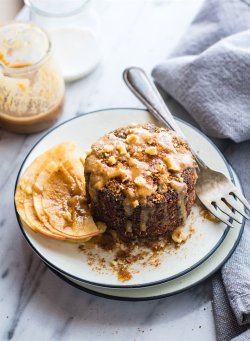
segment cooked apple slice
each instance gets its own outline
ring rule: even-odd
[[[69,213],[62,211],[60,206],[58,206],[58,201],[67,202],[67,196],[63,197],[60,193],[74,193],[85,198],[84,194],[78,186],[73,177],[72,177],[61,163],[58,164],[53,161],[46,164],[46,165],[36,178],[32,191],[34,208],[37,215],[47,229],[54,233],[58,233],[68,239],[75,241],[87,241],[84,239],[91,237],[100,233],[91,216],[85,218],[82,228],[86,228],[80,233],[75,234],[70,230],[69,234],[66,228],[64,231],[60,226],[58,229],[58,222],[62,222],[69,217]],[[52,175],[53,177],[54,175],[53,182],[55,186],[50,188],[53,198],[51,198],[50,205],[54,215],[58,217],[58,221],[51,219],[51,216],[47,214],[43,204],[43,197],[46,185]]]
[[[72,158],[71,156],[70,160],[66,160],[63,164],[64,167],[73,178],[76,184],[76,185],[83,195],[85,195],[86,194],[85,185],[84,168],[82,163],[80,160],[79,156],[78,154],[78,158]]]
[[[27,219],[28,220],[31,227],[34,226],[35,229],[37,225],[40,225],[43,230],[44,231],[39,231],[45,234],[47,233],[56,236],[57,234],[61,236],[61,239],[66,239],[66,236],[60,233],[46,222],[39,213],[41,213],[40,212],[34,204],[34,185],[37,178],[41,178],[42,176],[44,179],[46,174],[47,176],[47,169],[49,168],[48,172],[49,171],[58,167],[57,163],[46,160],[46,164],[44,163],[32,180],[33,185],[32,188],[32,192],[30,196],[26,197],[26,201],[24,203],[24,207]],[[46,171],[43,171],[45,167]],[[40,192],[40,187],[39,190]]]
[[[69,238],[77,238],[81,239],[87,237],[96,235],[100,233],[96,225],[93,220],[86,202],[85,194],[82,190],[83,183],[80,187],[75,179],[68,171],[62,163],[57,167],[51,164],[47,166],[52,170],[47,172],[47,176],[44,176],[45,170],[39,175],[33,189],[33,196],[35,209],[39,211],[39,216],[41,219],[46,220],[46,214],[49,224],[60,233],[66,234]],[[67,166],[72,165],[68,162],[66,162]]]
[[[15,197],[16,207],[22,221],[32,229],[50,237],[62,240],[75,241],[75,240],[80,241],[79,236],[75,238],[64,234],[50,226],[46,225],[38,217],[34,208],[33,201],[32,188],[35,180],[50,160],[54,160],[54,164],[57,168],[57,163],[63,162],[73,154],[76,158],[77,152],[76,145],[72,142],[64,142],[49,150],[41,155],[35,159],[25,172],[19,182],[16,190]],[[86,241],[85,236],[81,241]]]
[[[42,203],[42,196],[43,188],[44,184],[53,172],[59,168],[60,163],[56,163],[55,161],[49,161],[48,159],[48,162],[43,167],[37,176],[35,177],[33,186],[32,191],[32,202],[36,215],[43,226],[47,228],[51,233],[55,234],[59,234],[65,239],[69,238],[71,237],[65,234],[66,233],[61,233],[57,230],[51,225],[47,216],[44,211]],[[72,186],[74,182],[73,178],[67,173],[66,175],[65,173],[67,179],[67,183],[65,183],[65,186]],[[74,238],[73,236],[73,239],[80,239],[78,238]]]
[[[48,231],[37,217],[33,206],[33,199],[31,194],[27,192],[25,192],[26,190],[24,186],[23,185],[22,190],[19,190],[16,196],[16,204],[18,212],[20,216],[21,221],[23,222],[36,232],[40,232],[50,237],[53,237],[62,240],[66,237],[62,237],[56,230],[54,234],[53,234],[49,231]],[[28,191],[28,186],[27,189]]]
[[[76,149],[76,145],[72,142],[68,141],[60,144],[42,154],[35,159],[27,169],[19,181],[16,191],[15,195],[15,199],[16,207],[22,221],[32,229],[37,232],[39,232],[51,237],[62,240],[66,239],[66,236],[61,235],[58,231],[54,230],[53,232],[47,229],[37,216],[33,206],[32,187],[35,179],[49,159],[54,158],[60,161],[64,160],[67,157]]]
[[[24,204],[24,208],[26,219],[25,221],[28,226],[35,231],[39,232],[49,237],[51,237],[60,240],[65,240],[66,238],[65,236],[61,235],[56,231],[52,232],[46,228],[42,222],[37,218],[35,210],[34,211],[33,200],[32,195],[28,195],[25,199]]]

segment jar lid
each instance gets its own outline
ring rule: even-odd
[[[45,56],[49,53],[50,49],[50,42],[48,37],[46,33],[37,26],[33,24],[23,23],[18,22],[16,23],[11,23],[7,25],[0,27],[0,63],[3,67],[8,68],[13,68],[15,69],[33,66],[37,64],[43,60]]]

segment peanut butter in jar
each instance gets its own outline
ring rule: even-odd
[[[53,59],[51,49],[50,41],[46,33],[37,26],[33,24],[21,23],[11,23],[0,28],[0,126],[10,131],[20,133],[34,133],[45,129],[49,127],[57,120],[61,113],[63,108],[65,87],[61,73]]]

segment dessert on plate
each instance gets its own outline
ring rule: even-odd
[[[133,271],[128,269],[135,263],[141,262],[157,267],[160,263],[160,255],[184,243],[192,234],[190,228],[188,234],[184,233],[181,228],[185,223],[195,200],[195,185],[197,177],[195,162],[187,144],[173,131],[150,124],[133,124],[115,130],[105,135],[92,145],[85,159],[80,154],[75,143],[66,141],[55,146],[41,154],[31,162],[20,178],[16,187],[15,200],[16,208],[21,222],[34,231],[57,240],[79,243],[79,250],[84,252],[87,264],[95,269],[108,267],[117,274],[118,280],[123,282],[131,279]]]
[[[195,200],[196,166],[188,145],[174,131],[164,128],[157,127],[152,124],[135,124],[117,129],[107,134],[94,143],[86,158],[84,170],[85,174],[87,200],[89,204],[94,220],[104,222],[108,229],[116,230],[120,237],[126,241],[145,238],[153,239],[170,233],[177,228],[185,224],[186,219],[190,212]]]
[[[45,235],[60,240],[83,242],[102,233],[107,229],[111,231],[115,230],[124,241],[147,239],[157,239],[158,237],[172,235],[173,231],[177,233],[177,242],[181,242],[176,229],[185,224],[186,219],[190,212],[195,200],[195,185],[197,177],[195,163],[188,146],[176,133],[171,130],[150,124],[135,124],[117,129],[105,135],[93,144],[84,162],[78,152],[75,143],[68,141],[64,142],[50,149],[36,158],[26,170],[18,182],[15,197],[16,207],[22,221],[32,229]]]

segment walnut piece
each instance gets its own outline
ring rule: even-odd
[[[157,155],[158,153],[157,148],[153,146],[149,147],[148,146],[145,150],[146,153],[150,155]]]
[[[127,150],[125,146],[123,145],[119,145],[118,144],[117,149],[121,155],[126,155],[127,154]]]
[[[154,138],[153,140],[152,136],[144,135],[146,136],[143,136],[144,143],[145,142],[149,144],[153,144],[154,142]]]
[[[112,165],[114,165],[118,162],[117,161],[114,155],[110,156],[108,159],[108,163]]]
[[[181,171],[181,168],[180,167],[175,160],[168,155],[164,157],[164,161],[166,164],[168,169],[173,171],[177,172]]]
[[[107,153],[113,151],[114,150],[114,146],[110,145],[105,145],[103,149],[103,153],[104,151],[106,153],[107,151]]]
[[[176,229],[172,232],[171,238],[172,236],[173,241],[179,244],[185,241],[188,237],[183,231],[183,230],[178,228]]]
[[[135,208],[139,205],[139,201],[137,200],[135,200],[132,202],[132,206]]]
[[[136,144],[138,141],[138,136],[135,135],[135,134],[131,134],[127,136],[126,140],[128,144]]]

